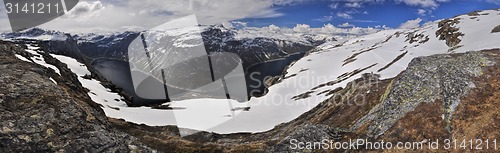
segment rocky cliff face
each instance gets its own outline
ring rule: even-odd
[[[244,38],[236,38],[236,32],[222,27],[217,26],[213,26],[205,29],[202,34],[206,49],[210,52],[229,52],[234,53],[240,56],[244,62],[244,67],[246,68],[251,65],[264,62],[275,59],[282,58],[291,54],[305,53],[312,49],[316,46],[320,45],[326,41],[322,40],[317,40],[309,39],[305,42],[299,41],[281,40],[281,39],[261,37]]]
[[[54,59],[46,59],[47,63],[51,63],[60,70],[60,75],[51,69],[45,68],[33,63],[17,59],[15,55],[28,57],[32,55],[24,51],[24,45],[7,42],[0,42],[0,70],[2,74],[0,78],[0,123],[0,152],[65,152],[69,151],[86,152],[124,152],[141,151],[148,152],[153,151],[139,142],[133,137],[125,133],[116,131],[111,128],[107,118],[101,109],[99,105],[90,100],[85,90],[77,80],[75,75],[62,63]]]

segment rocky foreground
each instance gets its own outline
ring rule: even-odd
[[[54,59],[45,61],[59,68],[61,76],[52,70],[35,64],[20,60],[15,54],[27,57],[33,56],[24,50],[25,45],[6,42],[0,42],[0,126],[0,152],[177,152],[321,152],[325,150],[293,150],[292,140],[307,142],[321,141],[326,139],[338,142],[345,142],[351,139],[361,139],[390,142],[405,141],[417,141],[455,139],[492,139],[500,138],[500,74],[500,49],[470,52],[462,54],[437,55],[417,58],[412,61],[407,69],[394,78],[382,80],[375,74],[368,74],[348,84],[346,88],[339,88],[326,93],[332,97],[290,122],[279,125],[267,132],[252,134],[245,133],[225,135],[202,132],[183,138],[179,137],[178,130],[174,127],[152,127],[130,123],[115,119],[107,118],[99,105],[95,103],[88,97],[87,92],[77,80],[75,75],[62,63]],[[353,151],[367,151],[362,148],[357,150],[326,150],[326,152]],[[396,150],[400,151],[417,151],[415,150]]]

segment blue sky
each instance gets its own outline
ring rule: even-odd
[[[406,21],[421,18],[423,23],[440,19],[447,18],[477,10],[493,9],[500,8],[500,1],[474,0],[448,0],[434,1],[438,6],[433,6],[426,4],[417,4],[393,1],[389,0],[382,2],[367,2],[371,0],[343,0],[339,1],[331,0],[318,0],[314,1],[298,2],[290,5],[274,6],[274,8],[277,12],[282,13],[281,16],[269,18],[247,18],[236,21],[246,22],[247,26],[258,27],[269,26],[271,23],[281,27],[293,27],[297,24],[307,24],[313,27],[321,27],[326,24],[330,23],[337,26],[347,22],[358,27],[373,27],[379,25],[385,25],[392,28],[396,28]],[[415,0],[418,1],[427,1],[425,0]]]
[[[362,27],[373,27],[385,25],[391,28],[398,28],[401,24],[411,20],[420,22],[409,22],[413,27],[426,22],[455,16],[476,10],[480,10],[500,8],[500,0],[80,0],[76,7],[63,16],[39,26],[42,28],[68,32],[107,32],[131,30],[138,31],[152,28],[174,19],[190,15],[197,15],[198,23],[203,25],[221,24],[232,22],[246,23],[248,27],[264,27],[272,24],[282,27],[294,27],[298,24],[306,24],[314,28],[329,24],[339,27],[349,28],[353,26]],[[0,31],[10,31],[10,25],[6,13],[0,13]],[[0,4],[0,12],[5,12],[5,8]]]

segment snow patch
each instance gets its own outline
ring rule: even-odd
[[[36,51],[40,47],[33,46],[29,44],[27,44],[28,47],[29,48],[24,51],[31,53],[34,56],[30,59],[37,64],[53,70],[58,74],[61,75],[60,70],[55,66],[47,63],[42,55]]]
[[[15,53],[16,58],[17,58],[23,61],[31,63],[33,61],[31,61],[24,57],[20,55],[16,54]]]
[[[57,85],[57,83],[53,78],[49,78],[53,83]]]
[[[90,89],[88,94],[93,101],[102,105],[102,108],[108,117],[124,119],[127,121],[139,124],[146,124],[152,126],[177,125],[177,126],[197,130],[205,130],[229,120],[234,116],[241,112],[241,110],[231,111],[230,108],[237,108],[246,107],[245,103],[240,103],[234,100],[216,99],[197,99],[173,102],[169,104],[173,108],[177,108],[174,110],[167,110],[153,109],[150,107],[128,107],[122,99],[124,98],[101,85],[100,81],[84,79],[83,76],[91,74],[85,65],[72,58],[65,56],[50,54],[55,58],[68,65],[69,69],[77,75],[79,80],[85,88]]]

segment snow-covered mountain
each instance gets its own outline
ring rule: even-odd
[[[286,75],[269,88],[269,93],[263,97],[252,99],[249,103],[253,111],[244,112],[222,125],[212,130],[225,133],[240,131],[263,131],[268,130],[280,123],[290,121],[325,100],[332,97],[332,93],[346,87],[347,83],[359,78],[365,73],[380,74],[381,79],[395,77],[407,68],[408,64],[416,57],[438,54],[461,53],[469,51],[477,51],[488,49],[500,48],[500,30],[493,30],[500,28],[500,10],[485,10],[438,21],[415,29],[398,29],[381,31],[377,33],[359,37],[340,42],[328,42],[318,47],[300,60],[296,62],[286,71]],[[436,67],[430,67],[427,69],[436,69]]]
[[[229,28],[219,25],[213,25],[211,26],[201,26],[203,39],[206,49],[210,52],[230,52],[238,54],[243,58],[245,67],[258,63],[280,58],[297,53],[304,53],[317,46],[329,41],[333,41],[359,35],[373,33],[380,29],[367,29],[355,28],[348,30],[339,30],[339,28],[325,26],[325,28],[292,29],[272,28],[267,27],[261,28],[251,28],[237,29]],[[138,36],[139,32],[126,32],[122,33],[98,34],[79,34],[74,36],[82,53],[91,58],[105,58],[126,59],[128,46],[132,40]]]
[[[50,41],[64,41],[70,37],[72,37],[70,35],[65,33],[51,30],[45,30],[38,28],[33,28],[23,32],[9,33],[4,33],[0,35],[2,39],[7,40],[23,40],[23,39],[27,40],[31,40]]]
[[[81,82],[90,89],[89,95],[94,92],[93,96],[104,100],[94,100],[102,105],[107,115],[117,118],[122,118],[128,121],[150,125],[165,125],[174,124],[175,120],[165,118],[174,112],[185,120],[201,122],[191,122],[183,127],[194,129],[206,129],[207,122],[223,123],[207,130],[220,133],[247,132],[255,132],[268,130],[281,123],[289,121],[314,107],[321,102],[332,97],[331,93],[347,86],[349,82],[361,77],[365,73],[379,74],[383,78],[393,78],[405,70],[410,62],[417,57],[438,54],[459,53],[489,49],[500,48],[500,10],[485,10],[438,21],[413,29],[401,29],[385,30],[372,34],[339,41],[326,41],[325,37],[304,37],[309,35],[294,34],[301,36],[287,40],[279,40],[287,36],[286,32],[274,35],[269,35],[253,34],[251,29],[244,32],[218,27],[212,27],[204,32],[206,44],[211,51],[225,50],[227,46],[239,46],[243,49],[248,48],[259,58],[285,55],[297,52],[293,50],[285,50],[286,46],[304,46],[312,48],[303,58],[293,64],[286,70],[286,74],[278,80],[269,89],[269,93],[262,97],[252,99],[241,107],[251,106],[250,111],[237,111],[238,116],[228,114],[233,113],[224,109],[215,109],[217,105],[227,109],[228,100],[207,99],[176,102],[171,103],[171,107],[178,108],[189,108],[185,110],[158,110],[145,107],[135,108],[129,108],[121,102],[122,97],[104,98],[109,90],[93,88],[99,84]],[[104,36],[98,35],[75,36],[79,44],[88,43],[98,47],[107,48],[114,45],[118,48],[122,46],[117,43],[125,40],[121,38],[131,37],[132,33],[121,35],[117,34]],[[78,75],[83,75],[88,72],[77,70],[83,64],[52,55],[71,66]],[[254,53],[259,47],[265,49],[265,54]],[[195,112],[204,112],[203,115],[189,116]],[[320,40],[326,43],[313,44]],[[234,101],[230,102],[235,105],[241,104]],[[268,52],[271,47],[276,52]],[[436,69],[436,67],[430,67],[426,69]],[[105,54],[115,56],[120,54]],[[27,61],[33,60],[23,59]]]
[[[211,52],[230,52],[238,54],[244,61],[244,68],[254,64],[285,57],[292,54],[300,53],[304,53],[317,46],[329,41],[335,41],[373,33],[380,31],[380,29],[370,28],[360,28],[356,27],[350,28],[338,28],[329,24],[321,28],[313,28],[303,25],[298,25],[294,28],[282,28],[272,25],[268,27],[258,28],[252,28],[250,27],[241,29],[227,28],[221,25],[209,25],[201,26],[203,39],[207,50]],[[32,40],[44,42],[52,53],[69,56],[80,59],[84,58],[92,60],[99,58],[121,59],[126,61],[128,46],[140,33],[130,31],[102,34],[89,33],[81,34],[70,34],[56,31],[34,28],[21,32],[0,34],[1,38],[9,40]],[[74,53],[79,51],[80,55]]]
[[[38,42],[42,46],[48,49],[49,52],[56,54],[68,56],[78,59],[82,59],[81,53],[78,48],[76,40],[70,34],[57,31],[40,29],[41,28],[33,28],[28,30],[20,32],[8,33],[4,33],[0,34],[0,38],[4,40],[15,41],[23,41]]]
[[[275,25],[271,25],[267,27],[258,28],[254,27],[247,27],[243,29],[236,31],[236,38],[255,38],[259,37],[264,38],[269,38],[283,40],[287,40],[297,42],[308,42],[329,41],[333,41],[347,39],[359,36],[370,34],[377,32],[386,28],[387,27],[371,28],[372,27],[364,28],[357,27],[347,28],[339,28],[334,26],[330,24],[327,24],[322,27],[318,28],[311,28],[309,25],[299,24],[292,28],[285,28],[279,27]]]

